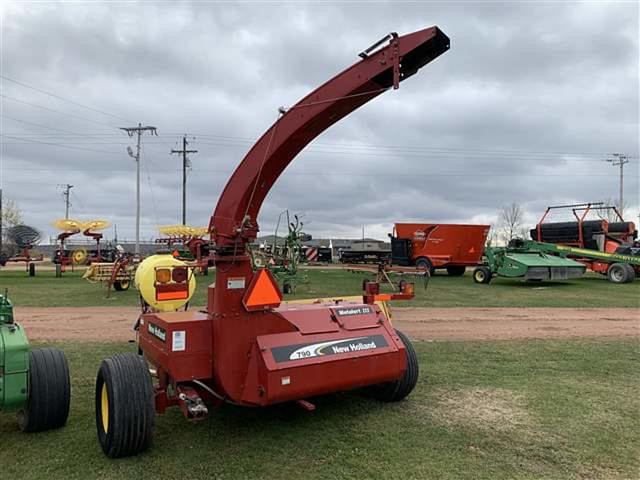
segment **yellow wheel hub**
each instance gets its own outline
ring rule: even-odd
[[[80,264],[85,262],[87,258],[87,252],[84,250],[75,250],[72,254],[72,262],[75,264]]]
[[[103,383],[101,391],[101,417],[103,429],[104,433],[108,433],[109,421],[109,410],[108,397],[106,383]]]

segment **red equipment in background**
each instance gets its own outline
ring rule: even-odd
[[[431,273],[438,268],[445,268],[449,274],[454,276],[463,275],[467,266],[478,266],[481,262],[485,244],[490,229],[489,225],[438,224],[430,223],[420,224],[416,223],[396,223],[391,237],[392,251],[392,265],[409,266],[413,265],[427,270]]]
[[[92,251],[87,260],[88,264],[95,262],[99,263],[105,261],[102,256],[100,242],[103,237],[103,234],[98,232],[92,231],[93,228],[96,228],[92,225],[85,225],[86,228],[82,231],[83,235],[92,238],[96,244],[95,251]]]
[[[203,275],[208,275],[208,268],[214,264],[210,257],[209,252],[211,245],[211,241],[203,238],[209,233],[207,227],[195,227],[183,225],[168,225],[159,228],[164,237],[155,239],[155,243],[165,244],[175,258],[188,262],[193,262],[191,265],[196,267]]]
[[[286,401],[296,401],[307,410],[315,408],[305,398],[338,391],[368,386],[371,394],[384,401],[399,401],[411,392],[417,381],[418,371],[417,359],[409,340],[395,329],[377,304],[379,284],[367,281],[362,302],[341,302],[306,304],[282,304],[282,295],[270,272],[265,269],[253,270],[247,245],[258,236],[257,218],[264,199],[284,169],[307,144],[337,121],[389,89],[397,89],[400,83],[449,49],[449,38],[435,26],[400,37],[394,32],[359,54],[361,60],[322,85],[289,109],[280,108],[280,117],[254,145],[236,169],[221,195],[209,225],[214,247],[213,257],[216,268],[215,286],[209,287],[207,312],[144,313],[140,318],[139,347],[157,371],[158,384],[153,387],[145,362],[132,355],[115,355],[101,364],[96,387],[96,412],[99,439],[104,452],[112,457],[134,454],[148,447],[153,429],[152,403],[159,414],[169,406],[178,405],[188,419],[203,418],[208,413],[204,400],[214,405],[226,402],[249,407],[263,406]],[[387,295],[384,299],[411,298],[414,285],[404,283],[398,294]],[[166,274],[168,285],[178,291],[180,282]]]
[[[627,250],[634,245],[638,235],[635,224],[624,220],[621,214],[615,206],[608,206],[601,202],[578,204],[549,206],[534,229],[530,229],[530,235],[533,240],[540,242],[557,244],[608,253],[619,253],[628,254]],[[612,262],[602,259],[596,259],[570,254],[569,257],[586,265],[590,270],[606,275]],[[567,222],[545,222],[552,210],[570,210],[577,221]],[[610,221],[604,218],[588,220],[587,216],[592,212],[597,214],[613,212],[616,221]],[[640,275],[640,269],[636,268],[636,273]]]
[[[568,205],[549,206],[534,229],[529,232],[534,241],[560,244],[582,248],[595,249],[611,253],[621,244],[632,243],[637,237],[637,231],[634,223],[625,221],[616,206],[608,206],[601,202]],[[566,210],[570,209],[576,220],[575,222],[564,222],[544,223],[552,210]],[[593,220],[587,220],[587,216],[593,212],[597,214],[604,212],[613,212],[617,221],[612,222],[604,218],[600,218]],[[598,235],[605,235],[600,239]],[[607,240],[612,243],[606,244]]]

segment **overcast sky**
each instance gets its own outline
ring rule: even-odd
[[[180,223],[181,199],[180,159],[169,152],[186,132],[194,149],[188,181],[188,225],[206,225],[229,175],[253,143],[275,120],[278,107],[290,105],[359,58],[356,54],[392,30],[402,34],[437,24],[451,39],[451,49],[393,91],[386,92],[329,129],[299,155],[272,190],[260,213],[261,234],[272,233],[278,214],[285,209],[303,214],[307,231],[315,236],[359,237],[363,225],[367,236],[385,238],[395,221],[494,222],[500,207],[516,200],[527,210],[527,224],[534,224],[547,205],[618,198],[618,168],[604,161],[613,152],[625,153],[631,162],[625,167],[625,194],[628,217],[637,222],[639,210],[639,18],[638,3],[523,3],[399,2],[241,3],[105,2],[49,3],[5,2],[0,5],[2,17],[2,185],[5,196],[17,201],[27,222],[47,235],[55,234],[50,222],[65,215],[59,184],[73,183],[71,217],[83,220],[103,218],[117,225],[118,236],[133,239],[135,212],[135,164],[125,150],[135,142],[116,128],[141,124],[157,126],[158,137],[143,137],[142,237],[157,236],[156,225]]]

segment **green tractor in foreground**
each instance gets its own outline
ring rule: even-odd
[[[14,321],[13,306],[5,291],[4,295],[0,294],[0,411],[4,412],[13,411],[17,412],[18,422],[21,430],[25,432],[35,432],[58,428],[64,426],[68,418],[70,399],[70,381],[67,361],[63,352],[53,348],[30,349],[23,327]]]

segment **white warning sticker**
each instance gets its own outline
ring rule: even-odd
[[[229,277],[227,280],[227,289],[244,289],[245,287],[245,278],[243,277]]]
[[[284,376],[286,377],[281,377],[281,384],[284,385],[289,385],[291,382],[290,376]]]
[[[172,335],[172,351],[186,351],[186,331],[174,331]]]

